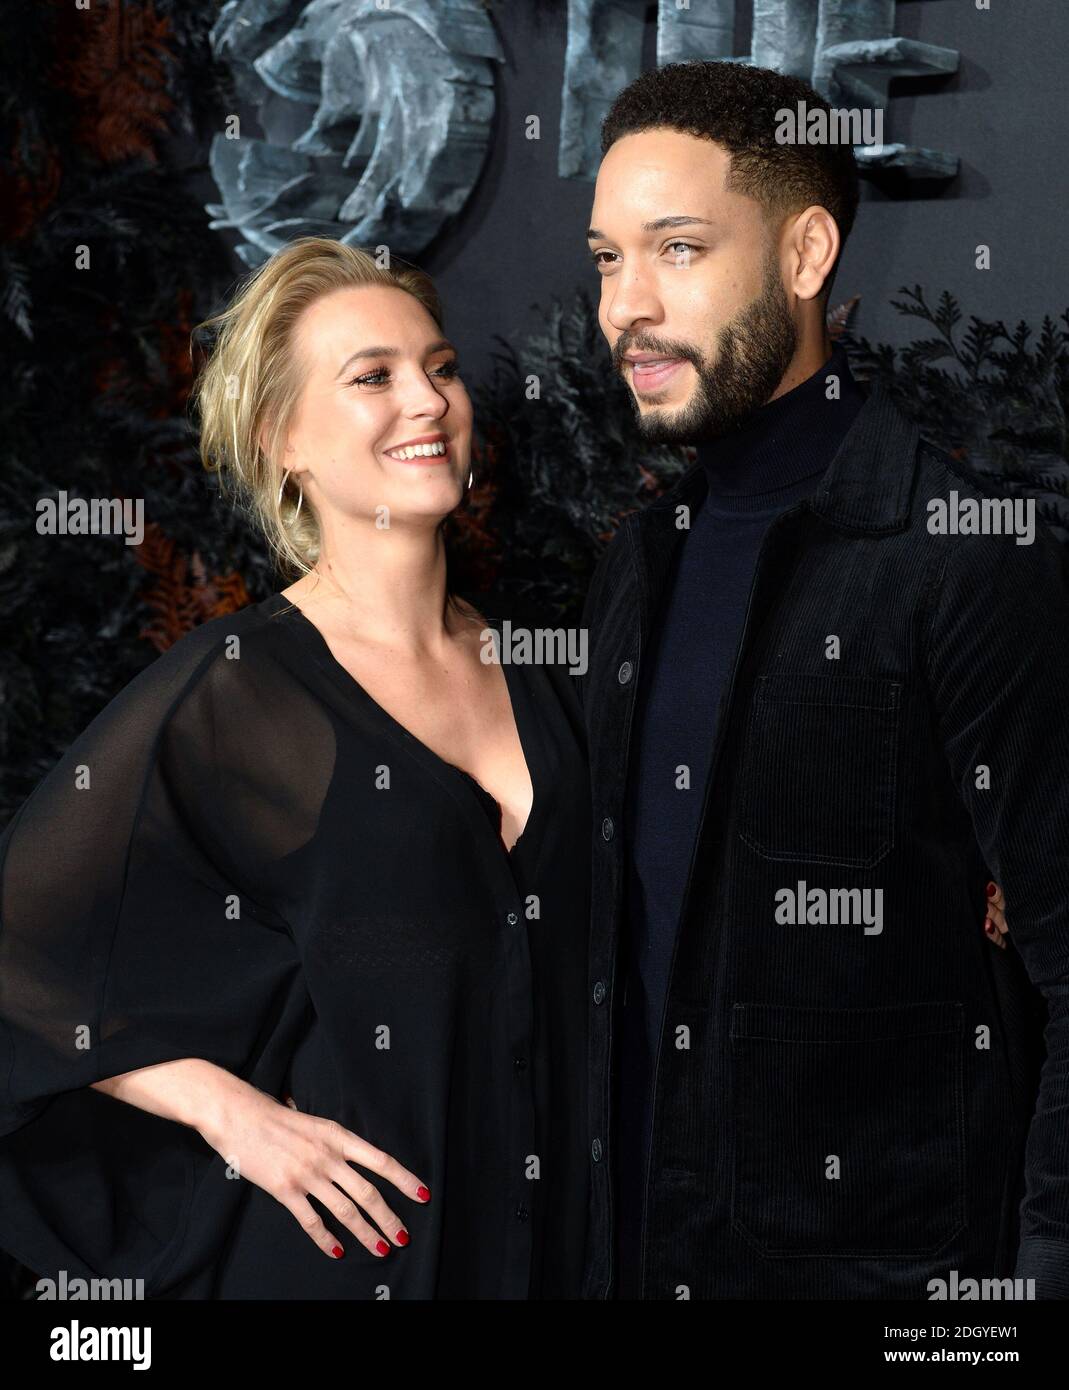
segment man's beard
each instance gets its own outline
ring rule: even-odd
[[[641,436],[649,443],[674,445],[707,442],[734,429],[769,400],[785,374],[796,350],[797,334],[774,253],[766,260],[764,284],[758,296],[720,331],[711,362],[692,345],[659,338],[641,331],[621,334],[613,350],[613,364],[621,371],[623,354],[629,351],[656,352],[690,361],[697,375],[697,384],[687,405],[672,411],[652,409],[643,414],[633,392],[629,391]]]

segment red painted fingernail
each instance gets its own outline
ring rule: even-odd
[[[993,882],[988,882],[986,890],[986,896],[990,898],[996,895],[997,889],[997,885]]]
[[[386,1255],[389,1251],[389,1246],[385,1241],[380,1239],[376,1245],[377,1252],[381,1255]]]
[[[994,925],[990,918],[985,919],[984,932],[990,936],[994,936],[995,932]]]
[[[431,1195],[429,1191],[426,1187],[421,1185],[417,1190],[417,1196],[421,1201],[425,1202],[429,1200]]]
[[[336,1245],[332,1248],[331,1254],[335,1258],[341,1258],[344,1252],[340,1246]]]
[[[410,1239],[409,1234],[406,1230],[403,1229],[398,1231],[395,1238],[399,1245],[404,1246],[408,1244]]]

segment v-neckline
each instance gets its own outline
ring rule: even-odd
[[[335,655],[321,630],[299,606],[278,591],[264,602],[276,616],[297,616],[296,630],[306,632],[322,667],[335,677],[335,682],[356,693],[361,700],[373,709],[397,739],[413,747],[426,759],[466,782],[474,797],[485,796],[497,807],[499,828],[492,831],[500,850],[510,862],[527,834],[544,799],[539,790],[536,766],[538,759],[532,757],[530,744],[533,740],[534,720],[528,726],[528,741],[523,737],[529,706],[520,707],[528,695],[523,683],[512,676],[509,662],[501,662],[514,726],[532,789],[532,804],[519,834],[511,847],[507,847],[500,833],[503,811],[501,804],[470,772],[444,758],[418,737],[377,701]],[[500,620],[480,612],[480,616],[488,626],[500,626]],[[488,820],[480,805],[479,816],[484,821]]]

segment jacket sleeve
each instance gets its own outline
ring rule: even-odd
[[[0,1245],[39,1276],[59,1271],[82,1277],[144,1278],[152,1291],[175,1265],[192,1188],[214,1154],[196,1131],[90,1089],[91,1082],[184,1056],[205,1058],[266,1088],[282,1081],[261,1065],[279,1028],[296,1025],[299,977],[294,941],[283,919],[259,896],[242,863],[218,769],[217,733],[206,675],[219,654],[196,633],[144,671],[101,712],[25,802],[0,840]]]
[[[927,647],[928,674],[946,756],[988,866],[1004,890],[1011,942],[1047,1004],[1046,1051],[1037,1103],[1028,1134],[1016,1278],[1034,1278],[1039,1298],[1069,1298],[1069,572],[1066,551],[1039,526],[1032,544],[1019,546],[1012,535],[946,538],[947,554]],[[990,768],[990,788],[977,788],[977,767]]]

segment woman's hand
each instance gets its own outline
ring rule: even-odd
[[[984,924],[985,933],[993,943],[1002,949],[1006,949],[1005,937],[1008,929],[1004,911],[1005,903],[1001,887],[990,881],[987,885],[987,917]]]
[[[418,1178],[387,1154],[369,1144],[334,1121],[299,1112],[289,1097],[284,1104],[231,1074],[221,1071],[216,1092],[206,1110],[208,1118],[196,1126],[204,1138],[241,1175],[267,1192],[289,1210],[308,1235],[329,1257],[341,1258],[343,1249],[307,1199],[311,1194],[372,1253],[382,1258],[390,1251],[387,1240],[398,1246],[408,1245],[409,1237],[404,1225],[367,1177],[348,1166],[354,1162],[383,1178],[413,1200],[427,1203],[431,1194]],[[360,1212],[375,1222],[377,1231]]]

